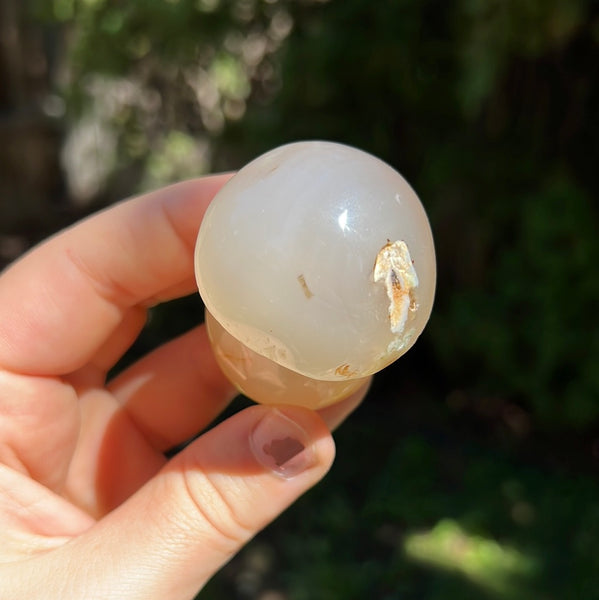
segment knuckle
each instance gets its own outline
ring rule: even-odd
[[[243,503],[239,490],[235,491],[235,485],[227,486],[233,482],[227,478],[216,478],[205,472],[196,470],[183,470],[183,479],[185,492],[199,517],[199,528],[205,536],[207,542],[215,546],[217,550],[229,555],[236,551],[256,533],[250,525],[240,518],[238,505]]]

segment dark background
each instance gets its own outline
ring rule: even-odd
[[[430,324],[414,349],[378,376],[368,399],[337,434],[338,458],[330,476],[262,534],[210,583],[202,599],[310,600],[599,599],[599,339],[598,138],[599,130],[599,3],[589,0],[163,0],[1,0],[0,5],[0,267],[39,240],[79,218],[128,195],[207,172],[237,168],[261,152],[285,142],[313,137],[345,142],[374,153],[402,172],[423,199],[434,231],[439,268],[438,293]],[[197,296],[158,308],[127,361],[197,323],[202,315]]]

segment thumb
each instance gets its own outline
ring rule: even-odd
[[[192,598],[217,570],[222,566],[249,540],[309,488],[324,476],[334,458],[334,445],[327,427],[316,413],[302,408],[254,406],[239,413],[205,434],[179,454],[154,478],[127,501],[83,535],[60,548],[77,556],[93,556],[93,560],[76,574],[81,582],[72,581],[68,588],[81,592],[71,597],[134,599],[158,598],[172,600]]]

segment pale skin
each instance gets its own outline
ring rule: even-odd
[[[220,175],[182,183],[121,203],[57,235],[27,254],[0,275],[0,597],[18,600],[79,598],[184,600],[192,597],[245,543],[326,474],[333,460],[334,446],[330,432],[362,401],[365,389],[319,413],[296,407],[249,407],[210,430],[167,461],[164,452],[206,428],[235,395],[214,361],[203,325],[162,346],[110,381],[106,375],[143,329],[149,307],[195,291],[192,246],[207,205],[229,176]],[[306,449],[274,473],[269,467],[269,441],[291,437]]]

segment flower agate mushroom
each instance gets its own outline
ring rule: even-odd
[[[318,409],[342,399],[362,385],[367,377],[393,362],[413,345],[430,316],[434,295],[436,272],[433,238],[425,211],[414,191],[400,174],[376,157],[354,148],[332,142],[308,141],[281,146],[253,160],[228,181],[209,206],[198,235],[194,262],[198,287],[206,308],[206,321],[216,358],[224,372],[243,393],[258,402],[296,404]]]

